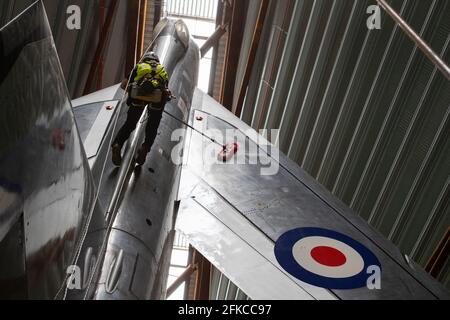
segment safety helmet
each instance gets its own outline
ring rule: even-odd
[[[155,61],[159,63],[160,62],[159,59],[158,55],[154,52],[150,52],[145,54],[144,55],[142,59],[143,62],[146,62]]]

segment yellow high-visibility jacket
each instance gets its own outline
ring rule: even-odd
[[[153,61],[149,63],[141,63],[137,65],[134,74],[134,82],[141,83],[145,79],[150,80],[154,88],[158,88],[162,89],[167,87],[169,79],[168,75],[163,66],[155,61],[154,63]]]

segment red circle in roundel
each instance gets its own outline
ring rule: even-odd
[[[333,267],[337,267],[341,266],[345,264],[347,260],[345,255],[340,251],[334,248],[326,246],[318,246],[311,250],[311,255],[314,260],[319,263],[326,266]]]

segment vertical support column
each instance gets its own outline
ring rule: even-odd
[[[103,38],[102,37],[102,34],[105,32],[104,27],[105,13],[106,9],[105,4],[105,0],[99,0],[99,8],[98,12],[99,18],[98,17],[99,25],[99,30],[98,28],[99,35],[99,39]],[[98,63],[98,68],[96,86],[95,90],[100,90],[101,88],[103,77],[104,66],[104,62],[103,55],[101,55],[99,60]]]
[[[237,117],[241,118],[242,109],[248,86],[253,69],[254,64],[261,37],[264,24],[267,12],[269,5],[269,0],[262,0],[260,7],[256,24],[253,36],[249,55],[247,61],[247,65],[242,82],[241,81],[239,92],[238,99],[233,108],[233,112]]]
[[[130,0],[128,7],[128,42],[126,58],[126,75],[132,70],[142,55],[144,51],[144,43],[145,27],[147,8],[147,0]]]
[[[265,18],[262,32],[254,63],[247,88],[246,89],[245,97],[242,108],[241,117],[242,120],[250,126],[257,107],[256,103],[257,101],[262,79],[266,65],[267,58],[272,50],[271,49],[274,37],[276,19],[279,15],[279,4],[277,0],[269,0],[268,13]]]
[[[241,50],[243,35],[242,28],[243,30],[248,4],[248,0],[234,0],[233,3],[232,10],[231,23],[228,32],[229,35],[226,53],[222,86],[220,102],[229,110],[232,110],[233,101],[235,84],[236,84],[236,72],[238,67],[239,57]]]
[[[116,9],[118,5],[118,0],[112,0],[109,7],[107,16],[104,25],[103,29],[104,31],[101,36],[99,40],[97,48],[95,54],[93,63],[90,70],[84,91],[84,95],[90,94],[98,70],[99,62],[102,58],[105,49],[111,34],[111,28],[114,17],[115,17]]]
[[[144,51],[145,34],[145,30],[147,14],[147,0],[140,0],[139,7],[139,18],[138,35],[137,56],[138,59],[143,55]]]
[[[213,97],[214,96],[214,92],[215,84],[217,73],[217,66],[219,54],[219,41],[214,47],[213,51],[210,76],[209,88],[208,89],[208,94]],[[223,1],[219,1],[217,10],[216,27],[220,27],[218,26],[223,25],[223,21],[225,13],[225,4]],[[195,10],[197,13],[197,8]]]
[[[137,57],[138,40],[139,18],[140,14],[139,10],[139,6],[140,0],[129,0],[128,3],[128,39],[126,57],[126,74],[128,74],[134,67],[136,63]]]
[[[210,279],[211,267],[210,262],[197,251],[194,251],[194,255],[193,259],[195,266],[196,264],[198,269],[195,285],[194,296],[194,300],[209,300]]]

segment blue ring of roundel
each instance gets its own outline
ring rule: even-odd
[[[309,228],[299,228],[291,230],[280,236],[275,245],[275,255],[278,262],[289,274],[302,281],[320,287],[330,289],[355,289],[367,286],[367,280],[370,275],[366,272],[370,266],[377,266],[381,269],[381,265],[378,259],[373,252],[359,242],[343,234],[332,230],[311,227]],[[295,259],[293,255],[292,249],[297,242],[301,239],[314,236],[319,236],[334,239],[342,242],[350,246],[360,254],[364,261],[364,267],[361,272],[351,277],[343,278],[330,278],[313,273],[301,267]]]

